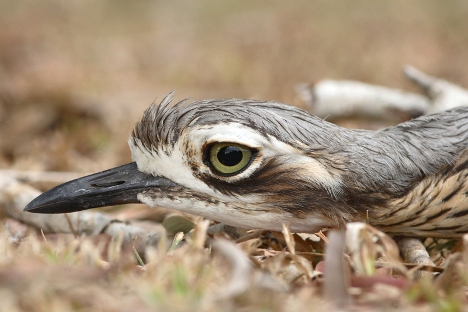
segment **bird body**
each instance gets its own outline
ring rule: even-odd
[[[389,202],[387,211],[376,214],[374,225],[389,233],[408,236],[455,237],[468,233],[468,152],[464,151],[455,164],[446,166],[436,173],[425,177],[407,192]]]
[[[181,210],[238,227],[282,230],[282,223],[288,223],[293,232],[313,232],[324,228],[339,227],[348,222],[367,220],[372,224],[392,234],[410,236],[424,236],[453,237],[468,232],[468,106],[427,116],[377,131],[345,129],[316,117],[298,108],[279,103],[236,99],[199,101],[187,104],[183,101],[171,107],[172,93],[158,105],[152,104],[135,127],[129,140],[132,157],[138,169],[138,183],[130,184],[122,174],[111,171],[87,177],[90,191],[99,192],[100,199],[83,200],[82,183],[69,198],[64,198],[63,186],[46,192],[26,207],[26,211],[56,213],[74,211],[116,203],[116,199],[106,200],[101,199],[103,192],[128,194],[122,202],[142,202],[152,206],[161,206]],[[72,193],[77,181],[66,184],[67,190]],[[124,171],[133,169],[128,164]]]

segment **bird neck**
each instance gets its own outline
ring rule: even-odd
[[[358,181],[365,186],[370,188],[374,191],[385,191],[397,194],[406,190],[425,177],[435,173],[447,166],[452,166],[468,147],[468,124],[466,120],[468,116],[468,109],[464,108],[438,114],[436,118],[432,116],[426,116],[406,122],[394,127],[390,127],[379,131],[347,130],[350,143],[346,151],[346,155],[350,160],[349,167],[349,178]]]

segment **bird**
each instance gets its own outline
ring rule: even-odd
[[[190,101],[184,100],[172,105],[174,94],[170,93],[159,104],[153,103],[136,124],[128,140],[133,162],[74,180],[46,191],[29,203],[24,210],[35,213],[68,213],[92,208],[129,203],[138,203],[175,209],[240,228],[281,231],[283,224],[288,224],[292,232],[314,233],[324,229],[341,228],[350,222],[366,222],[391,235],[414,237],[459,237],[468,232],[468,107],[461,107],[413,119],[394,126],[377,130],[347,129],[318,118],[299,108],[273,101],[230,99]]]

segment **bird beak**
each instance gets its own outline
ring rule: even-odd
[[[36,213],[66,213],[84,210],[92,208],[114,205],[132,203],[140,203],[137,197],[138,194],[151,187],[164,188],[178,186],[177,184],[163,177],[150,175],[139,171],[135,162],[73,180],[53,188],[43,193],[28,204],[24,209],[24,211]]]

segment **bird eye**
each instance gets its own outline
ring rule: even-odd
[[[249,165],[253,157],[253,151],[248,147],[241,145],[233,143],[216,143],[211,146],[209,153],[209,161],[213,168],[219,173],[225,175],[232,175],[241,171]]]

